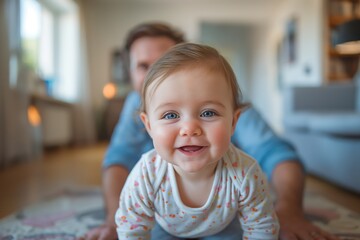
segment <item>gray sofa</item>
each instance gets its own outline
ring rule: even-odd
[[[354,192],[360,193],[360,86],[355,84],[333,84],[331,85],[316,87],[291,87],[286,89],[284,103],[285,108],[284,115],[285,136],[296,148],[305,165],[306,170],[310,173],[316,175]]]

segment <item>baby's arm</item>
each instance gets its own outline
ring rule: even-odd
[[[154,225],[154,210],[152,200],[149,196],[152,196],[152,186],[142,177],[141,170],[141,164],[137,164],[131,173],[123,189],[120,197],[119,208],[116,213],[115,218],[117,229],[118,239],[150,239],[150,232]]]
[[[257,163],[254,163],[245,174],[241,189],[241,196],[239,200],[239,218],[243,231],[243,239],[249,239],[253,240],[258,239],[265,240],[270,239],[274,240],[278,239],[279,225],[270,195],[266,179]]]

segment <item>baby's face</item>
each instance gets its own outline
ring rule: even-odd
[[[232,92],[228,83],[224,76],[218,71],[212,71],[205,67],[201,66],[195,66],[177,71],[169,76],[154,89],[154,85],[157,85],[155,80],[149,87],[146,98],[147,104],[147,114],[142,114],[141,117],[147,129],[153,140],[155,148],[162,158],[175,165],[176,171],[183,171],[187,173],[198,173],[214,167],[228,149],[231,136],[234,130],[239,114],[238,111],[234,111],[232,96]]]

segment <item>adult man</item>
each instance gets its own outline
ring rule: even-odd
[[[128,96],[118,124],[114,133],[104,161],[103,188],[107,210],[107,216],[106,223],[98,228],[94,229],[87,234],[87,239],[116,239],[116,232],[114,220],[114,216],[118,206],[119,195],[129,173],[132,168],[140,158],[141,154],[153,148],[151,139],[147,134],[137,115],[137,111],[140,105],[140,97],[138,93],[141,89],[144,78],[150,66],[168,49],[176,44],[184,41],[182,34],[164,24],[156,23],[145,23],[136,27],[130,32],[126,41],[126,48],[129,53],[131,79],[135,90]],[[277,137],[256,111],[252,107],[242,114],[231,142],[256,159],[268,177],[276,194],[276,211],[280,221],[281,230],[280,239],[337,239],[322,231],[304,218],[302,206],[302,198],[304,186],[304,175],[301,163],[299,162],[296,154],[288,144]]]

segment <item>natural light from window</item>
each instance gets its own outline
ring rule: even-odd
[[[28,78],[29,92],[37,94],[43,94],[67,101],[72,102],[77,100],[79,86],[78,81],[79,41],[78,17],[75,5],[68,1],[60,0],[21,0],[20,21],[21,28],[22,63]]]
[[[20,31],[22,41],[23,53],[23,62],[26,66],[32,70],[37,70],[38,54],[37,56],[38,48],[38,43],[40,32],[41,25],[40,23],[41,11],[41,7],[39,3],[35,0],[22,0],[20,22],[21,20],[21,33]]]

